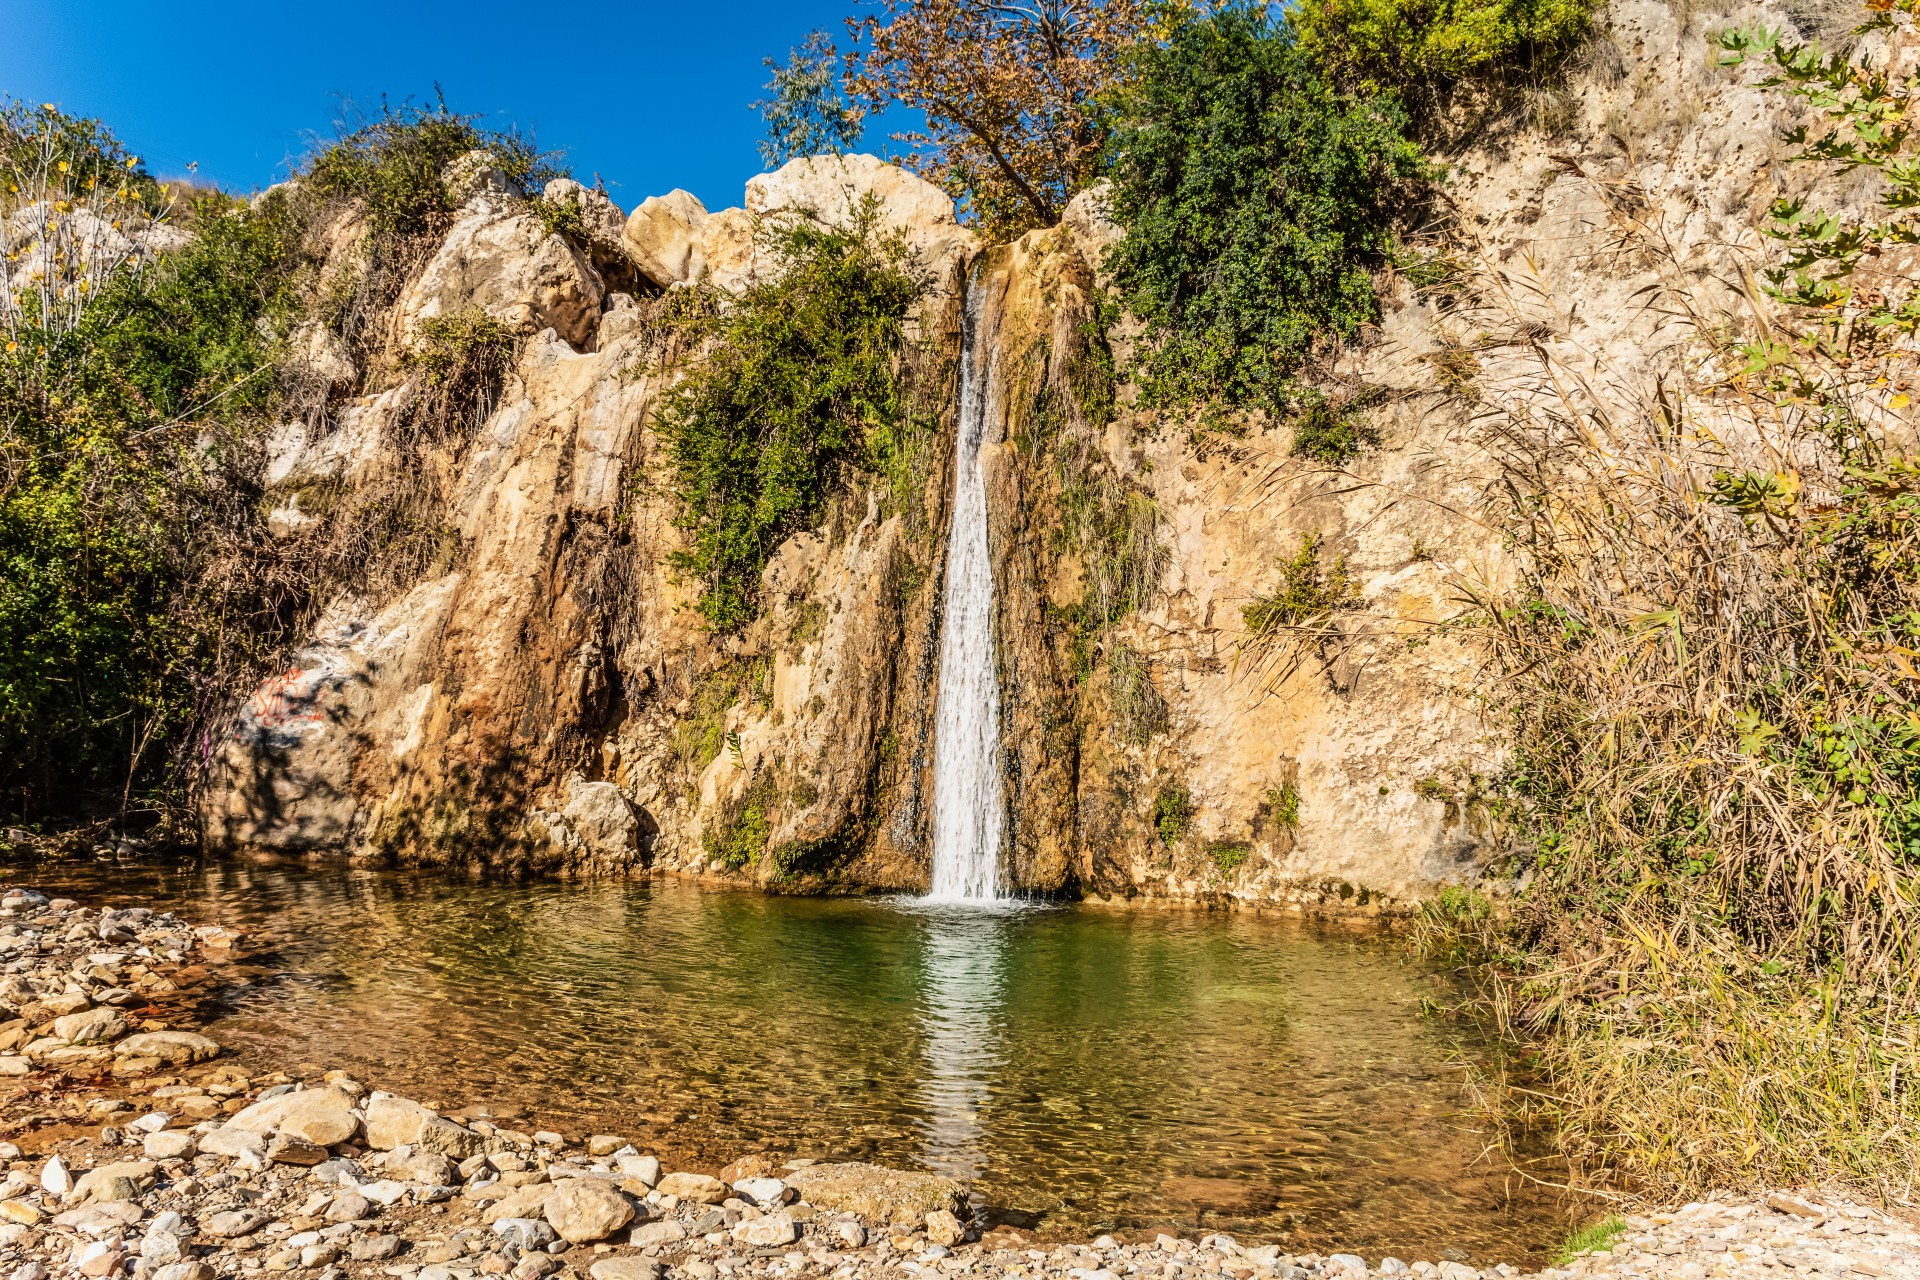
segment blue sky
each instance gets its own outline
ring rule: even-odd
[[[456,110],[489,114],[489,123],[531,126],[543,148],[559,148],[582,181],[601,174],[615,200],[628,209],[650,194],[686,187],[712,208],[739,204],[745,181],[759,170],[760,118],[750,108],[767,76],[762,57],[781,58],[814,27],[826,27],[845,45],[841,22],[854,0],[625,1],[613,4],[342,0],[327,3],[87,0],[0,0],[0,94],[55,104],[68,112],[104,118],[159,176],[175,176],[196,160],[201,176],[242,192],[273,183],[340,116],[340,97],[376,105],[380,97],[429,99],[436,80]],[[886,130],[871,128],[866,149],[883,150]]]

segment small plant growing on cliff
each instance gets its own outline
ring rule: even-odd
[[[1290,558],[1281,562],[1282,584],[1276,592],[1259,598],[1242,608],[1243,619],[1252,637],[1264,638],[1286,629],[1308,627],[1322,623],[1336,611],[1351,607],[1360,600],[1358,590],[1349,576],[1344,556],[1329,565],[1322,564],[1322,537],[1316,532],[1303,533],[1298,551]]]
[[[869,209],[861,225],[847,232],[803,222],[780,233],[773,245],[782,261],[774,279],[750,286],[728,309],[699,312],[688,323],[711,344],[700,362],[665,399],[657,419],[670,453],[686,548],[674,554],[673,564],[701,586],[700,611],[715,631],[735,631],[758,615],[760,576],[773,550],[787,537],[818,522],[829,496],[852,474],[886,472],[910,411],[900,376],[906,312],[920,292],[901,243],[878,235]]]
[[[1247,860],[1251,854],[1251,846],[1245,842],[1223,842],[1213,845],[1209,850],[1209,854],[1217,869],[1222,876],[1230,879]]]
[[[1294,418],[1292,454],[1336,467],[1343,465],[1362,453],[1379,445],[1381,436],[1368,411],[1383,395],[1382,389],[1369,387],[1352,394],[1337,397],[1317,396]]]
[[[1297,783],[1288,780],[1279,787],[1267,789],[1266,796],[1270,820],[1280,829],[1294,832],[1299,828],[1301,799]]]
[[[1150,821],[1162,845],[1170,849],[1186,835],[1196,810],[1191,794],[1184,783],[1176,779],[1165,784],[1156,797],[1150,813]]]

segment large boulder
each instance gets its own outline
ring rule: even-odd
[[[786,1178],[788,1185],[815,1208],[853,1213],[874,1222],[909,1222],[917,1226],[924,1222],[929,1214],[944,1211],[958,1215],[967,1209],[966,1191],[960,1182],[937,1175],[894,1170],[863,1163],[816,1164],[791,1171]]]
[[[330,1146],[350,1139],[360,1126],[354,1112],[354,1099],[342,1091],[325,1088],[290,1092],[254,1103],[235,1114],[228,1123],[229,1127],[250,1131],[265,1136],[279,1133],[321,1146]]]
[[[757,176],[747,183],[744,208],[709,213],[698,200],[681,190],[646,200],[628,219],[624,235],[629,252],[643,274],[664,287],[703,279],[724,292],[735,293],[764,278],[779,265],[764,252],[765,234],[793,220],[805,219],[843,230],[857,224],[871,202],[877,231],[902,237],[920,269],[936,283],[946,280],[954,264],[977,248],[977,237],[958,223],[952,197],[919,176],[869,155],[825,155],[794,159],[774,172]]]
[[[544,1217],[561,1238],[571,1243],[590,1243],[606,1239],[633,1219],[635,1212],[632,1202],[611,1183],[597,1178],[582,1177],[568,1179],[554,1186],[544,1201]]]
[[[406,1099],[389,1096],[378,1098],[368,1104],[365,1114],[366,1145],[377,1150],[393,1150],[403,1145],[461,1160],[480,1153],[484,1145],[480,1135],[441,1117],[424,1106]]]
[[[861,215],[863,206],[872,201],[879,231],[900,234],[923,268],[938,279],[958,256],[972,252],[978,237],[958,223],[953,197],[920,176],[870,155],[823,155],[795,158],[774,172],[757,176],[746,184],[746,210],[762,220],[796,214],[836,227],[850,228]]]
[[[625,870],[633,863],[639,850],[641,831],[639,814],[620,788],[609,782],[589,782],[575,776],[568,783],[569,799],[562,813],[568,826],[584,847],[592,865],[610,870]]]
[[[698,279],[704,265],[700,235],[709,215],[703,204],[693,194],[677,189],[662,196],[647,197],[627,219],[622,232],[628,255],[642,274],[662,289]]]
[[[400,299],[398,310],[401,341],[417,343],[428,320],[480,311],[518,333],[531,334],[549,326],[576,348],[591,341],[606,290],[600,275],[563,236],[552,234],[524,202],[486,186],[476,191],[441,244]]]

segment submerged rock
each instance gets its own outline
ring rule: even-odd
[[[818,1208],[850,1212],[881,1223],[903,1221],[918,1225],[930,1214],[941,1210],[957,1216],[966,1210],[966,1192],[961,1183],[938,1175],[899,1171],[865,1163],[815,1164],[791,1171],[786,1181],[804,1201]]]

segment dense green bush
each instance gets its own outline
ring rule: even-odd
[[[831,492],[851,472],[891,470],[907,429],[909,410],[902,389],[903,321],[919,287],[907,271],[904,247],[878,238],[867,227],[843,232],[805,223],[781,231],[774,246],[783,263],[772,282],[756,284],[723,311],[711,305],[687,323],[696,335],[713,343],[705,358],[665,401],[658,420],[670,450],[687,547],[674,558],[679,568],[702,585],[701,612],[716,630],[735,630],[757,616],[760,575],[772,551],[788,536],[819,521]]]
[[[82,795],[118,795],[163,751],[202,693],[193,680],[196,654],[216,639],[219,601],[201,598],[191,611],[175,607],[224,517],[217,437],[203,433],[259,411],[274,395],[273,355],[257,321],[284,307],[291,227],[271,209],[256,216],[208,196],[198,205],[193,243],[156,267],[115,275],[81,313],[77,327],[58,333],[23,315],[0,365],[0,718],[0,789],[14,813],[64,805]]]
[[[1114,213],[1128,233],[1110,260],[1125,305],[1146,323],[1152,343],[1138,371],[1147,405],[1220,404],[1281,411],[1292,397],[1296,368],[1318,339],[1350,336],[1377,313],[1371,270],[1393,247],[1395,221],[1416,198],[1427,169],[1416,146],[1405,136],[1406,114],[1391,99],[1340,93],[1323,78],[1285,20],[1256,5],[1237,4],[1180,23],[1165,42],[1140,47],[1131,83],[1119,93],[1113,149]]]
[[[365,201],[375,235],[407,237],[431,230],[436,219],[450,214],[456,205],[442,177],[448,164],[469,151],[485,149],[494,155],[494,168],[523,195],[536,194],[550,178],[564,176],[553,155],[541,153],[530,139],[513,130],[483,130],[477,116],[452,112],[441,98],[429,109],[406,103],[396,107],[383,100],[379,110],[316,154],[308,164],[307,182],[322,197],[355,197]]]
[[[1462,82],[1507,80],[1530,73],[1577,41],[1590,26],[1592,0],[1310,0],[1296,8],[1294,18],[1301,45],[1341,84],[1363,92],[1391,94],[1423,114],[1441,106],[1446,91]]]

